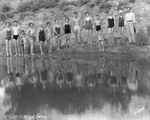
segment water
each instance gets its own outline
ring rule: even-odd
[[[150,64],[144,60],[137,61],[133,59],[131,60],[124,60],[120,59],[112,60],[112,58],[108,58],[100,57],[95,61],[75,59],[66,59],[46,57],[45,58],[35,57],[9,57],[5,58],[0,58],[1,63],[0,66],[1,71],[0,75],[1,79],[0,96],[0,117],[7,120],[75,120],[141,120],[150,120]]]

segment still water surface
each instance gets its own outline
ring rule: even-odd
[[[107,58],[101,57],[97,60],[93,61],[84,60],[66,59],[54,58],[48,57],[44,58],[28,57],[8,57],[6,58],[1,58],[0,73],[1,80],[0,93],[0,117],[7,120],[150,120],[150,63],[143,60],[139,61],[133,60],[123,61],[125,60],[114,60]]]

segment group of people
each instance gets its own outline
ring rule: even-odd
[[[84,24],[85,25],[81,25],[81,14],[74,11],[74,15],[72,19],[72,24],[70,21],[69,17],[65,17],[65,21],[62,27],[61,23],[60,25],[59,19],[56,19],[52,28],[52,23],[48,22],[44,25],[41,23],[38,27],[38,28],[37,32],[33,23],[29,23],[29,27],[27,31],[23,30],[20,26],[18,21],[15,21],[13,26],[11,28],[11,24],[7,21],[6,26],[3,31],[6,41],[6,52],[7,56],[12,55],[11,47],[11,43],[12,39],[14,39],[16,55],[27,54],[27,51],[28,43],[30,43],[30,49],[31,55],[35,55],[33,51],[35,43],[35,41],[39,41],[40,45],[40,51],[42,56],[44,54],[43,49],[43,44],[46,40],[47,41],[48,51],[50,54],[52,51],[52,43],[51,41],[53,37],[56,37],[57,48],[57,52],[61,50],[61,36],[65,34],[66,44],[66,48],[71,47],[71,33],[73,32],[75,35],[76,42],[76,46],[79,46],[80,40],[81,42],[81,46],[84,46],[82,37],[81,36],[81,32],[83,29],[87,32],[88,38],[88,44],[93,44],[92,37],[93,30],[95,30],[97,35],[97,41],[96,43],[100,45],[100,51],[104,51],[104,36],[102,32],[103,28],[103,23],[101,22],[105,21],[106,22],[108,26],[109,40],[110,43],[113,42],[114,34],[113,36],[114,31],[115,23],[116,18],[113,15],[112,10],[107,17],[106,19],[102,19],[99,15],[96,15],[95,18],[91,17],[89,13],[87,12],[85,13]],[[119,26],[121,35],[122,37],[124,33],[124,28],[126,24],[126,26],[127,32],[129,40],[129,44],[135,43],[135,36],[134,38],[135,30],[135,16],[130,7],[127,7],[127,13],[124,17],[122,9],[119,11],[118,24],[118,28]]]
[[[105,63],[107,61],[103,57],[98,61],[94,64],[92,62],[88,61],[81,61],[75,60],[72,61],[68,60],[66,61],[58,59],[54,60],[51,58],[43,59],[35,59],[34,57],[28,58],[28,57],[25,59],[21,57],[8,57],[7,60],[7,77],[3,80],[1,81],[5,87],[14,88],[14,86],[18,86],[18,90],[21,90],[22,86],[27,83],[29,83],[33,84],[33,87],[36,88],[39,82],[42,86],[44,91],[45,90],[48,84],[52,86],[57,86],[60,88],[68,86],[69,87],[77,87],[79,91],[80,90],[86,87],[90,88],[90,90],[91,90],[97,86],[106,86],[108,87],[114,92],[119,89],[119,91],[121,87],[123,93],[125,93],[128,89],[132,91],[137,91],[138,89],[138,72],[136,68],[136,62],[132,61],[130,61],[129,66],[129,72],[128,74],[126,69],[118,73],[115,70],[111,69],[107,70],[106,71],[107,67]],[[13,65],[13,60],[15,60],[16,65]],[[119,66],[125,65],[124,64],[124,63],[119,64]],[[14,72],[14,68],[15,66],[15,70]]]

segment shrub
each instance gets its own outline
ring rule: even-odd
[[[33,11],[34,12],[40,9],[45,8],[45,9],[55,7],[59,1],[60,0],[30,0],[32,1],[24,2],[18,6],[17,10],[19,11],[17,12],[22,12]]]
[[[112,5],[109,3],[103,3],[99,4],[99,11],[103,12],[107,12],[111,9]]]
[[[138,33],[136,35],[136,44],[139,46],[144,45],[148,45],[148,41],[149,41],[148,37],[144,31],[143,29],[140,29]]]
[[[12,9],[10,5],[10,4],[3,4],[1,7],[1,12],[8,12]]]

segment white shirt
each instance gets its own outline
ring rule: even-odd
[[[11,29],[13,29],[13,35],[19,35],[19,31],[20,27],[18,25],[17,27],[15,26]]]
[[[128,21],[133,21],[134,24],[135,22],[135,14],[131,12],[129,14],[128,12],[125,16],[125,26],[127,22]]]

